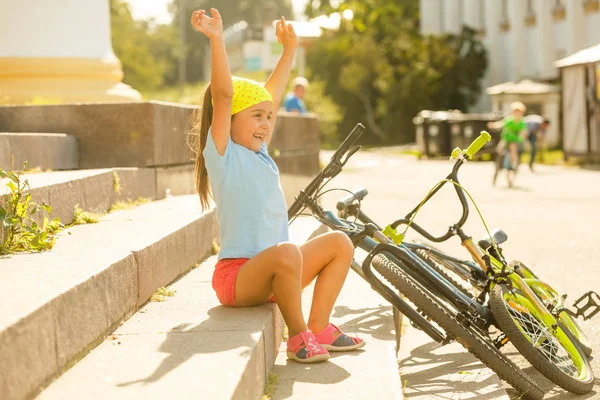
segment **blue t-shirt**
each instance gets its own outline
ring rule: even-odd
[[[294,93],[290,93],[286,95],[284,101],[284,105],[285,111],[289,112],[294,111],[298,111],[301,113],[306,113],[307,109],[303,99],[296,97]]]
[[[278,168],[267,152],[266,141],[258,153],[235,143],[230,137],[223,157],[218,153],[209,128],[206,146],[203,153],[215,203],[217,219],[220,227],[220,251],[217,259],[232,258],[251,258],[269,247],[289,240],[287,209],[280,181]]]

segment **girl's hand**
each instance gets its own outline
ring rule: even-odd
[[[195,30],[201,32],[206,35],[210,39],[216,37],[223,36],[223,22],[219,12],[214,8],[210,8],[213,18],[207,17],[205,10],[194,11],[192,15],[191,22],[192,25]]]
[[[282,16],[281,20],[278,21],[276,25],[276,34],[278,42],[282,44],[285,49],[295,49],[298,44],[298,39],[294,30],[291,24],[286,23],[285,18]]]

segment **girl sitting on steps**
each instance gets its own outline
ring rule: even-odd
[[[221,248],[213,277],[213,287],[222,305],[242,307],[253,306],[276,300],[288,327],[287,356],[295,361],[308,363],[328,360],[330,351],[354,350],[364,346],[365,342],[358,338],[346,335],[329,321],[333,307],[347,275],[354,253],[353,245],[347,236],[340,232],[332,232],[319,236],[300,246],[289,243],[287,211],[277,167],[267,152],[279,105],[289,78],[297,40],[294,30],[282,17],[276,26],[277,39],[283,46],[283,52],[275,68],[264,86],[256,82],[231,76],[223,35],[223,23],[218,11],[212,7],[210,17],[202,10],[193,12],[191,21],[194,29],[210,38],[212,62],[211,79],[204,96],[200,120],[195,122],[192,134],[196,135],[196,143],[191,146],[196,153],[196,185],[203,209],[208,209],[210,195],[214,198],[220,230]],[[316,278],[308,324],[304,320],[301,307],[301,291]]]

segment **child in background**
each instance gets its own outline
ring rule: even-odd
[[[300,246],[289,243],[287,211],[277,168],[267,151],[278,109],[290,74],[294,54],[298,41],[294,29],[282,17],[276,26],[277,39],[283,46],[283,52],[275,68],[264,86],[251,80],[232,78],[223,37],[223,22],[218,11],[212,7],[212,19],[202,9],[192,14],[192,26],[210,39],[212,60],[211,81],[205,92],[201,114],[192,131],[198,141],[191,146],[196,153],[196,184],[203,209],[208,208],[210,196],[214,198],[220,230],[221,248],[213,277],[213,287],[222,305],[242,307],[253,306],[276,300],[288,327],[287,356],[293,360],[307,363],[328,360],[330,351],[346,351],[364,347],[365,341],[347,335],[329,321],[333,307],[347,275],[355,250],[348,237],[340,232],[332,232],[319,236]],[[301,305],[301,290],[316,278],[316,282],[308,324],[303,318]]]
[[[499,144],[498,157],[500,157],[500,164],[497,168],[494,176],[493,183],[495,183],[499,170],[503,168],[507,170],[508,187],[513,187],[515,174],[519,163],[519,147],[523,142],[524,137],[528,134],[527,129],[527,125],[523,119],[526,108],[524,104],[520,102],[513,102],[510,107],[511,111],[511,115],[499,122],[487,124],[492,129],[497,129],[502,128],[501,139]]]

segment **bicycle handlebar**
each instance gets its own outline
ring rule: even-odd
[[[368,193],[367,189],[364,187],[357,187],[349,194],[341,198],[337,201],[336,207],[338,211],[342,211],[347,208],[349,204],[356,200],[361,201],[365,198]]]
[[[481,131],[480,136],[473,141],[465,151],[466,155],[471,159],[485,144],[491,140],[491,135],[486,131]]]
[[[342,162],[342,158],[348,151],[365,130],[365,128],[362,124],[358,123],[337,149],[333,155],[328,165],[324,167],[321,171],[307,186],[303,191],[301,190],[300,196],[295,198],[295,200],[288,210],[288,219],[290,220],[296,216],[301,210],[304,203],[300,198],[301,197],[305,198],[313,195],[319,188],[322,182],[327,178],[331,179],[341,172],[343,166],[348,160],[353,153],[349,154]]]
[[[481,131],[480,135],[471,143],[467,149],[463,151],[469,159],[483,147],[491,138],[490,134],[485,131]],[[468,202],[462,188],[453,184],[455,190],[461,203],[463,210],[461,217],[455,226],[461,228],[467,220],[469,211]],[[454,235],[453,226],[444,235],[437,237],[430,234],[416,223],[412,222],[411,227],[428,239],[435,242],[442,242]],[[458,158],[455,163],[452,171],[445,179],[458,183],[458,170],[465,160],[465,159]],[[412,216],[418,211],[419,207],[416,207],[402,219],[397,220],[391,224],[392,228],[396,229],[399,224],[409,224]],[[427,195],[423,202],[424,204],[448,182],[444,182]],[[453,151],[453,158],[459,157]]]

